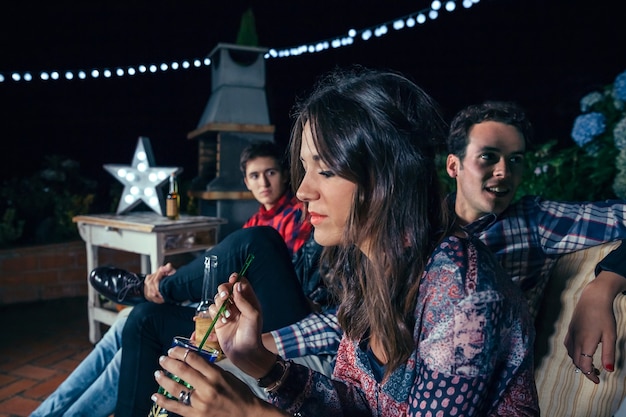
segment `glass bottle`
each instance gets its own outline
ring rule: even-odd
[[[204,337],[212,321],[208,311],[210,305],[213,304],[215,294],[216,294],[218,283],[217,275],[218,259],[216,255],[210,255],[205,257],[203,282],[201,302],[199,304],[196,310],[195,323],[195,339],[198,344]],[[215,342],[210,342],[206,341],[206,346],[215,349],[219,350],[219,345]]]
[[[180,197],[178,190],[178,185],[175,173],[171,173],[169,181],[169,190],[167,195],[166,204],[166,215],[168,219],[175,220],[179,219]]]

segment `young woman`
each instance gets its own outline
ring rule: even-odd
[[[162,367],[189,382],[194,388],[188,396],[185,387],[156,372],[157,383],[188,401],[170,401],[159,395],[152,396],[158,404],[182,416],[262,416],[269,415],[334,416],[438,416],[539,416],[533,373],[532,345],[535,335],[524,299],[488,250],[476,239],[447,224],[433,158],[445,135],[444,124],[433,100],[412,82],[397,73],[360,69],[332,73],[322,79],[313,94],[299,106],[291,143],[293,184],[298,184],[297,196],[307,205],[317,242],[325,247],[323,257],[333,269],[328,284],[339,299],[338,319],[344,331],[332,379],[278,357],[263,347],[260,337],[262,321],[259,305],[248,282],[232,275],[228,284],[222,285],[211,310],[215,316],[221,304],[233,298],[216,329],[220,344],[230,360],[269,391],[270,404],[253,397],[241,382],[185,350],[177,347],[160,360]]]

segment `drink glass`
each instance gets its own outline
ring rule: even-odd
[[[208,362],[213,363],[219,356],[220,352],[214,348],[203,346],[202,350],[199,350],[197,346],[193,344],[189,338],[180,336],[177,336],[173,338],[172,347],[176,347],[179,346],[199,354]],[[170,416],[169,411],[159,406],[154,402],[148,417],[157,417]],[[166,371],[165,374],[173,380],[182,384],[190,390],[193,390],[192,386],[178,377]],[[172,395],[160,386],[158,392],[170,399],[179,400],[176,396]]]

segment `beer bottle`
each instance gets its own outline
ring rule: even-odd
[[[178,186],[175,173],[170,174],[169,186],[169,190],[167,195],[166,206],[166,215],[169,219],[174,220],[179,219],[180,197],[178,190]]]

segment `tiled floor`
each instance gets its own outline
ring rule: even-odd
[[[0,417],[28,416],[67,376],[90,351],[93,347],[88,338],[87,307],[86,296],[33,303],[0,306],[0,321],[2,340],[0,344]]]

